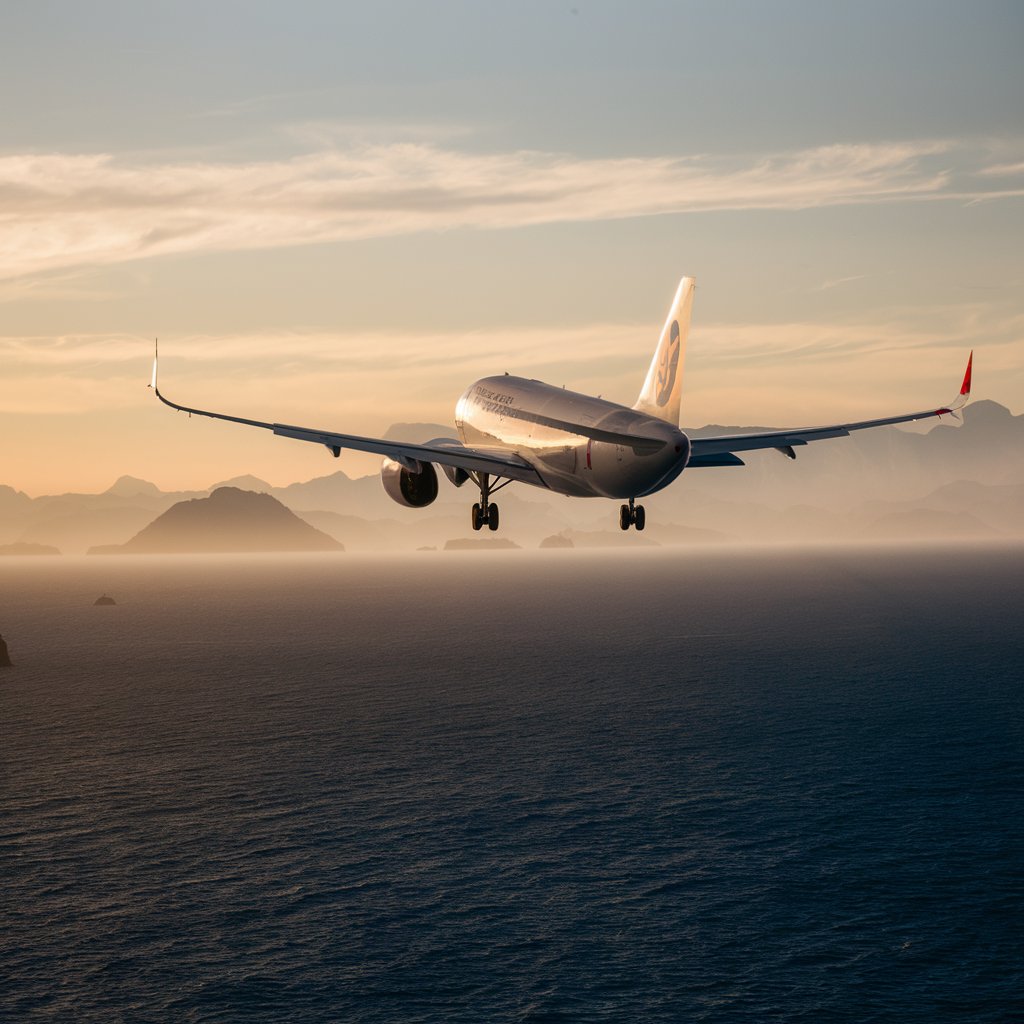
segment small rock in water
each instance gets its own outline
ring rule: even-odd
[[[104,605],[116,605],[116,601],[111,597],[103,593],[93,604],[97,606]]]
[[[0,636],[0,667],[13,667],[9,655],[7,645],[1,634]]]

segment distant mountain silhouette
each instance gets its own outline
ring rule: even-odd
[[[24,493],[5,485],[0,485],[0,517],[17,516],[26,513],[31,507],[33,499]]]
[[[124,544],[93,547],[89,552],[96,554],[123,553],[201,553],[335,551],[345,550],[342,544],[306,523],[271,496],[223,486],[206,498],[188,500],[174,505]]]
[[[127,475],[122,475],[104,494],[125,497],[132,497],[138,495],[145,495],[151,497],[158,496],[162,493],[156,485],[150,482]]]
[[[280,488],[275,488],[271,493],[290,508],[299,509],[337,509],[339,504],[344,504],[352,501],[353,493],[359,490],[360,485],[347,476],[343,471],[339,470],[331,474],[303,482],[299,482]]]
[[[431,423],[397,423],[390,426],[383,436],[387,440],[402,441],[412,443],[425,443],[431,440],[443,437],[458,438],[458,434],[454,426]]]
[[[369,520],[356,516],[327,511],[315,511],[311,512],[299,511],[298,515],[312,526],[343,542],[346,547],[374,548],[381,549],[388,547],[396,527],[400,529],[401,525],[392,520]]]
[[[240,476],[212,484],[208,489],[211,493],[222,487],[233,487],[238,489],[260,493],[269,493],[274,490],[273,486],[267,482],[251,474],[245,474]]]
[[[556,534],[545,537],[539,543],[539,548],[573,548],[574,544],[571,538],[565,534]]]

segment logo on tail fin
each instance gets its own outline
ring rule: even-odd
[[[656,397],[656,402],[659,407],[664,407],[671,397],[676,377],[680,352],[680,333],[678,321],[673,320],[671,327],[670,340],[663,353],[659,365],[657,379],[658,390]]]

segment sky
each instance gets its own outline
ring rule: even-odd
[[[32,2],[0,8],[0,431],[0,482],[33,494],[102,490],[126,473],[171,489],[200,487],[247,472],[278,485],[335,471],[373,472],[375,463],[256,431],[172,413],[147,390],[154,337],[160,336],[162,391],[182,403],[260,419],[375,436],[397,422],[451,423],[456,398],[472,380],[502,370],[633,404],[680,275],[698,278],[684,388],[683,424],[800,426],[913,411],[953,399],[970,349],[975,349],[975,394],[1024,413],[1024,9],[1020,2],[928,3],[396,2]]]

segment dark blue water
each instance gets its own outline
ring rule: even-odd
[[[17,666],[0,674],[0,1019],[14,1021],[1012,1021],[1024,1015],[1024,882],[1022,549],[875,549],[836,551],[429,553],[390,558],[6,560],[0,567],[0,625]],[[101,590],[115,595],[117,608],[92,607]]]

